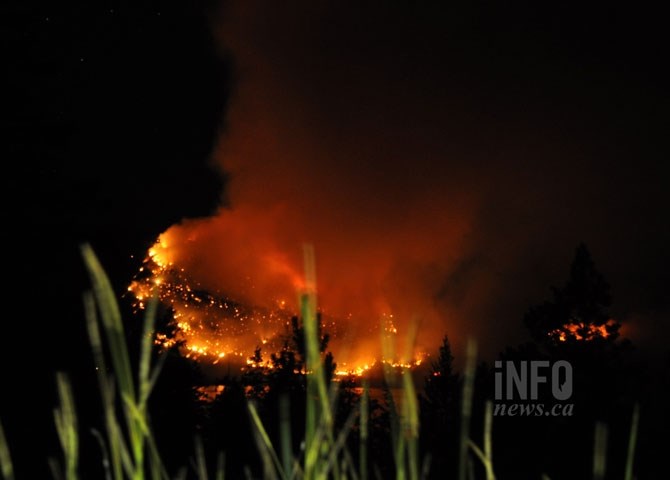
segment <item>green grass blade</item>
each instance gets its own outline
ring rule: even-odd
[[[368,460],[367,445],[369,434],[369,381],[365,378],[363,381],[363,393],[360,400],[360,426],[359,435],[360,439],[359,452],[359,476],[361,480],[368,480]]]
[[[123,442],[116,420],[114,402],[114,391],[113,384],[108,375],[99,324],[94,295],[90,292],[85,292],[83,299],[86,324],[97,373],[98,383],[100,391],[109,445],[109,468],[113,475],[113,480],[122,480],[124,467],[122,458],[120,442]]]
[[[151,468],[152,478],[157,479],[165,480],[169,480],[170,478],[162,462],[158,448],[156,444],[155,439],[152,432],[150,431],[147,437],[147,442],[151,455]]]
[[[283,470],[286,477],[290,479],[291,475],[293,461],[292,448],[292,443],[290,417],[290,405],[288,396],[284,394],[279,398],[279,411],[280,445],[281,449]]]
[[[404,452],[405,454],[404,440],[400,418],[391,389],[397,385],[397,375],[395,369],[387,363],[383,363],[384,387],[384,398],[389,411],[389,425],[391,436],[391,443],[393,456],[396,469],[396,479],[405,479],[405,465]],[[382,359],[391,359],[395,358],[395,347],[392,338],[388,335],[384,334],[384,324],[382,323],[381,333],[382,351]]]
[[[407,368],[403,368],[402,373],[402,412],[403,434],[406,451],[406,455],[408,463],[407,468],[407,472],[411,480],[419,480],[420,466],[418,447],[419,429],[419,412],[418,399],[410,370]],[[416,342],[416,336],[418,328],[418,322],[414,321],[410,323],[405,339],[405,351],[402,359],[403,363],[409,363],[413,357],[413,353]]]
[[[473,395],[475,374],[477,349],[476,344],[473,339],[468,339],[466,350],[466,363],[464,375],[464,381],[462,393],[461,408],[460,442],[459,457],[459,480],[465,480],[468,472],[468,457],[469,435],[470,422],[472,409],[472,399]]]
[[[597,422],[595,429],[594,451],[593,466],[593,480],[602,480],[605,478],[606,468],[607,434],[607,426],[601,422]]]
[[[492,464],[490,460],[487,456],[485,452],[480,449],[472,440],[468,440],[468,446],[475,454],[484,466],[486,471],[487,476],[487,480],[494,480],[495,478],[493,474]]]
[[[328,475],[330,471],[334,469],[337,464],[337,461],[339,454],[344,452],[346,441],[350,432],[351,432],[355,422],[356,416],[356,411],[352,410],[348,416],[334,443],[332,444],[325,467],[319,470],[325,475]],[[359,479],[354,469],[352,474],[355,479]],[[340,478],[340,475],[334,475],[334,478]]]
[[[57,375],[57,385],[59,397],[59,405],[54,412],[54,416],[57,432],[61,447],[63,451],[65,462],[64,467],[66,480],[76,480],[78,476],[77,472],[78,464],[79,444],[77,419],[71,385],[67,376],[60,371]]]
[[[11,455],[5,434],[4,429],[0,421],[0,472],[4,480],[14,480],[14,471],[13,464],[11,459]]]
[[[113,417],[111,421],[111,429],[112,435],[115,440],[118,447],[118,452],[123,469],[119,478],[123,478],[123,471],[128,478],[134,478],[136,470],[126,442],[124,438],[120,427],[115,417]]]
[[[122,398],[136,398],[136,393],[129,354],[119,307],[111,284],[105,272],[90,245],[86,244],[81,247],[82,256],[93,285],[93,291],[106,337],[116,381],[119,387],[119,392]],[[132,479],[142,480],[143,468],[144,438],[138,424],[132,420],[132,416],[126,414],[126,421],[128,428],[129,443],[132,453],[134,464]]]
[[[195,454],[196,468],[198,480],[208,480],[208,477],[206,463],[203,445],[200,437],[195,437]]]
[[[254,405],[252,402],[247,402],[248,410],[251,416],[253,425],[256,427],[255,430],[259,451],[264,462],[266,473],[268,469],[274,466],[274,469],[279,477],[286,480],[280,461],[272,445],[270,438],[265,429]]]
[[[92,282],[94,295],[101,315],[102,323],[106,333],[116,377],[121,392],[130,394],[134,399],[135,393],[130,358],[128,353],[122,319],[112,286],[97,257],[89,245],[85,244],[81,248],[83,258]]]
[[[485,405],[485,413],[483,437],[484,445],[484,453],[486,460],[485,466],[486,470],[486,476],[487,480],[494,480],[495,478],[493,470],[492,455],[492,436],[493,404],[489,399]]]
[[[95,363],[99,385],[103,399],[109,390],[106,361],[104,354],[102,340],[98,323],[98,318],[96,310],[95,299],[91,292],[86,292],[83,298],[86,322],[87,329]]]
[[[139,375],[138,381],[140,392],[138,403],[143,407],[147,402],[152,385],[152,381],[150,371],[150,367],[156,312],[157,314],[158,301],[158,297],[153,297],[148,303],[145,316],[144,327],[140,352]]]
[[[168,475],[161,461],[157,446],[151,430],[146,412],[142,410],[129,397],[124,397],[124,403],[127,410],[127,415],[131,416],[136,423],[142,436],[142,442],[146,441],[148,447],[151,454],[152,464],[152,472],[156,472],[156,475],[160,478],[168,478]],[[141,462],[139,467],[136,467],[136,471],[143,471]]]
[[[147,383],[146,392],[146,396],[148,400],[148,398],[150,393],[154,388],[157,382],[161,372],[167,360],[167,355],[160,355],[158,359],[154,366]]]
[[[216,480],[225,480],[225,475],[226,459],[225,454],[224,452],[220,452],[217,458]]]
[[[418,448],[419,426],[419,420],[418,401],[410,371],[406,368],[403,372],[403,400],[402,409],[403,411],[402,420],[404,424],[404,435],[406,442],[408,465],[408,473],[411,480],[419,480],[419,459]]]
[[[301,299],[301,307],[305,336],[307,384],[306,427],[304,472],[307,479],[320,478],[323,474],[321,460],[325,458],[329,449],[334,445],[333,422],[333,413],[331,407],[331,398],[326,382],[324,368],[320,350],[319,329],[316,306],[316,271],[313,247],[306,245],[304,249],[305,281],[305,291]],[[339,461],[333,467],[335,478],[339,477]]]
[[[156,301],[151,302],[145,319],[145,334],[141,345],[139,369],[136,388],[118,303],[108,278],[92,249],[89,245],[83,245],[80,249],[93,286],[93,291],[111,358],[115,379],[119,387],[119,393],[124,403],[125,420],[127,425],[129,445],[133,462],[131,479],[142,480],[144,475],[145,445],[147,435],[145,407],[153,381],[150,371],[151,345],[156,308]],[[122,458],[119,446],[121,439],[120,429],[111,425],[115,420],[114,398],[110,393],[109,382],[105,376],[99,376],[108,426],[108,434],[119,434],[117,438],[110,437],[110,446],[116,480],[121,480],[119,463],[124,463],[124,469],[128,470],[127,462]],[[97,326],[95,311],[90,300],[85,299],[90,337],[96,359],[104,367],[104,354],[100,332]],[[135,402],[138,412],[134,412],[128,406]]]
[[[633,480],[633,469],[639,422],[639,406],[637,403],[634,407],[631,424],[631,428],[629,438],[624,480]]]

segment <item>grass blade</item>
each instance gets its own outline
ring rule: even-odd
[[[225,465],[226,459],[225,454],[224,452],[220,452],[217,458],[216,480],[225,480]]]
[[[122,439],[116,423],[114,401],[114,389],[111,381],[107,373],[107,367],[105,358],[94,296],[91,292],[86,292],[83,298],[86,324],[95,364],[105,420],[107,435],[109,442],[109,468],[113,475],[114,480],[122,480],[123,474],[123,466],[120,443]]]
[[[606,468],[607,434],[607,426],[601,422],[597,422],[595,429],[594,451],[593,466],[593,480],[602,480],[605,478]]]
[[[290,423],[290,405],[288,396],[284,394],[280,397],[279,402],[280,442],[282,457],[283,470],[286,477],[290,478],[292,469],[293,458],[292,451],[291,424]]]
[[[4,431],[3,427],[0,421],[0,472],[4,480],[14,480],[14,472],[13,465],[10,452]]]
[[[459,459],[459,480],[465,480],[468,472],[468,459],[469,431],[472,408],[472,400],[473,394],[477,351],[476,344],[473,339],[468,339],[466,350],[466,365],[464,375],[464,381],[462,393],[461,410],[460,440]]]
[[[361,480],[368,480],[368,467],[367,463],[368,459],[367,449],[367,445],[369,433],[369,383],[366,378],[363,382],[363,393],[360,400],[360,427],[359,434],[360,438],[359,453],[359,476]]]
[[[491,436],[493,413],[493,404],[489,399],[485,405],[485,416],[483,437],[484,445],[484,453],[486,460],[484,464],[486,469],[486,476],[487,480],[496,480],[493,472],[492,455],[492,434]]]
[[[208,477],[206,463],[203,445],[200,437],[195,437],[195,454],[196,468],[198,480],[208,480]]]
[[[83,258],[92,282],[94,295],[101,315],[102,323],[106,333],[117,381],[121,392],[130,394],[134,399],[135,396],[130,358],[128,352],[123,325],[120,312],[113,289],[109,280],[97,257],[89,245],[85,244],[81,248]]]
[[[247,403],[249,413],[250,413],[253,425],[255,425],[255,431],[257,435],[257,441],[260,453],[264,461],[265,470],[272,466],[273,466],[280,478],[286,479],[279,459],[273,447],[269,436],[263,425],[256,409],[252,402]]]
[[[140,352],[140,357],[138,381],[140,392],[138,402],[143,408],[146,404],[152,387],[153,380],[150,371],[150,366],[152,350],[154,330],[155,320],[158,304],[158,297],[153,297],[148,303],[145,317],[142,341]]]
[[[65,472],[64,476],[66,480],[76,480],[77,476],[79,445],[77,419],[71,385],[67,376],[60,371],[57,375],[57,385],[60,403],[59,407],[54,410],[54,417],[58,436],[65,460],[64,468]]]
[[[418,480],[419,476],[419,459],[418,448],[419,422],[418,403],[410,370],[405,369],[402,376],[403,382],[403,398],[402,409],[403,413],[402,418],[405,441],[407,450],[408,468],[409,477],[413,480]]]
[[[630,432],[626,463],[624,480],[633,480],[633,469],[639,422],[639,406],[637,403],[634,407],[631,424],[631,430]]]

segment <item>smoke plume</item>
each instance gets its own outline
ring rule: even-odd
[[[229,175],[224,204],[215,217],[184,221],[164,234],[173,260],[206,287],[242,302],[271,308],[282,301],[295,308],[302,275],[302,244],[312,244],[316,252],[319,306],[346,331],[333,345],[337,360],[378,357],[380,321],[393,326],[401,339],[413,323],[419,326],[415,350],[432,352],[447,333],[459,353],[467,337],[473,335],[488,354],[525,337],[520,320],[526,308],[549,297],[549,285],[563,283],[576,245],[584,240],[615,289],[640,292],[625,279],[651,261],[638,250],[641,242],[654,236],[660,223],[645,205],[668,195],[648,179],[659,173],[637,143],[643,168],[630,168],[609,135],[628,128],[626,121],[610,122],[607,98],[589,89],[592,78],[555,77],[532,44],[533,38],[510,39],[502,24],[483,36],[480,30],[486,19],[424,9],[323,2],[292,4],[244,1],[228,4],[214,24],[217,42],[234,57],[238,86],[214,157]],[[564,51],[565,70],[576,73],[583,66]],[[658,277],[651,271],[637,285],[652,284]],[[663,255],[657,241],[649,241],[651,251]],[[637,307],[624,299],[623,312]],[[598,79],[607,72],[589,72]]]

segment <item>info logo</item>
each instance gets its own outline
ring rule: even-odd
[[[573,376],[572,367],[569,362],[562,360],[551,363],[546,360],[533,360],[529,361],[495,361],[495,400],[537,400],[540,386],[551,389],[551,393],[555,400],[560,401],[568,400],[572,394],[572,384]]]

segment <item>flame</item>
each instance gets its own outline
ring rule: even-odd
[[[137,274],[128,287],[128,291],[134,296],[133,305],[136,311],[145,309],[147,300],[156,296],[162,305],[168,308],[174,322],[176,333],[174,339],[163,333],[157,333],[154,342],[168,349],[178,342],[183,343],[182,351],[185,357],[211,360],[214,364],[227,357],[237,357],[241,363],[259,345],[277,348],[280,335],[287,332],[290,322],[290,315],[284,309],[270,310],[240,304],[220,295],[211,294],[189,278],[185,269],[176,266],[170,255],[167,239],[162,235],[149,250]]]
[[[168,349],[180,343],[182,353],[185,357],[216,364],[225,358],[238,363],[243,371],[247,368],[275,369],[269,354],[281,350],[284,340],[291,332],[291,318],[294,314],[282,297],[269,302],[275,307],[270,309],[247,305],[233,300],[218,292],[212,293],[190,278],[187,271],[175,263],[170,251],[168,233],[163,233],[149,250],[137,274],[126,290],[134,296],[133,305],[136,312],[144,310],[148,299],[155,297],[167,308],[175,329],[174,337],[160,331],[155,334],[154,343]],[[405,360],[369,357],[339,364],[336,376],[365,376],[378,364],[400,369],[411,369],[421,365],[425,354],[416,351],[413,359]],[[333,339],[344,333],[336,319],[322,316],[322,327]],[[387,337],[397,337],[399,330],[394,323],[394,314],[382,315],[382,332]],[[300,289],[305,283],[294,274],[291,278],[294,287]],[[253,354],[257,348],[262,348],[264,360],[258,362]],[[274,263],[278,267],[283,264],[278,261]],[[337,361],[337,352],[333,352]]]
[[[556,339],[561,342],[565,342],[571,339],[581,341],[590,341],[599,338],[607,338],[611,335],[607,328],[607,327],[616,324],[615,320],[611,319],[602,325],[596,325],[583,322],[575,323],[567,323],[560,328],[552,331],[548,333],[549,336]]]

